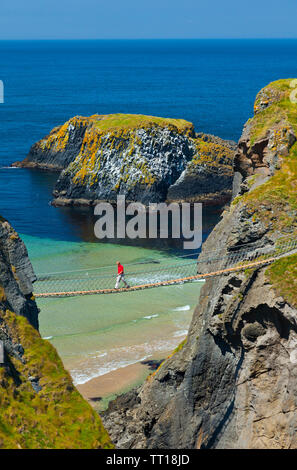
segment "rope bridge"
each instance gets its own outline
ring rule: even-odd
[[[235,247],[226,254],[225,248],[209,252],[201,252],[197,262],[198,253],[194,260],[192,255],[186,255],[179,258],[174,258],[174,263],[167,258],[125,265],[125,277],[130,287],[115,289],[116,276],[115,271],[115,266],[55,273],[40,274],[35,283],[35,298],[48,298],[117,293],[171,285],[202,280],[205,278],[257,267],[270,263],[283,256],[297,251],[297,237],[274,244],[261,247],[251,243]],[[148,269],[143,269],[145,264]],[[192,259],[186,259],[191,256]]]

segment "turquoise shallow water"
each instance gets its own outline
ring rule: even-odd
[[[26,235],[22,235],[22,238],[26,244],[31,259],[34,265],[35,270],[38,274],[85,269],[91,269],[115,265],[116,262],[119,258],[123,264],[145,262],[156,259],[163,259],[169,258],[175,260],[174,256],[161,251],[147,248],[104,243],[78,242],[56,240],[48,238],[40,238]]]
[[[121,367],[155,356],[165,355],[176,347],[185,337],[199,294],[202,283],[198,282],[191,284],[173,286],[128,293],[58,299],[40,299],[38,303],[41,310],[40,317],[40,330],[43,337],[49,339],[57,349],[76,384],[84,383],[90,379]],[[126,246],[93,243],[57,241],[49,239],[41,239],[30,236],[23,236],[35,270],[39,273],[77,269],[85,269],[113,265],[118,258],[125,264],[169,257],[170,256],[157,250]],[[174,261],[175,257],[171,254],[170,258]]]

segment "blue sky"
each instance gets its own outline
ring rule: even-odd
[[[297,38],[296,20],[297,16],[297,0],[251,0],[244,2],[236,0],[82,0],[1,0],[0,11],[0,39],[63,39],[158,38]]]

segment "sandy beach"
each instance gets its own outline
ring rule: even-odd
[[[86,400],[98,411],[106,409],[109,401],[113,399],[117,396],[142,384],[148,375],[152,373],[159,365],[171,352],[170,351],[161,357],[155,357],[149,361],[139,362],[116,370],[92,379],[85,383],[76,386],[76,387]]]

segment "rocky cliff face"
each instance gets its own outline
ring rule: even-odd
[[[151,376],[141,388],[121,397],[111,404],[103,420],[117,446],[127,448],[296,448],[297,408],[297,288],[297,254],[280,259],[269,266],[210,278],[203,287],[192,321],[186,342]],[[236,153],[234,186],[235,198],[206,242],[202,253],[222,248],[222,257],[237,250],[240,245],[250,243],[251,251],[260,246],[266,246],[288,235],[297,236],[296,182],[297,178],[297,106],[289,101],[290,80],[280,80],[263,89],[256,98],[255,115],[246,125]],[[208,268],[202,264],[198,267],[200,272]],[[223,262],[218,260],[217,267],[223,267]]]
[[[38,332],[38,309],[32,293],[35,276],[24,244],[8,222],[1,218],[0,225],[0,335],[1,350],[4,345],[4,361],[0,354],[0,448],[108,448],[112,447],[108,434],[103,427],[100,419],[74,387],[71,380],[54,348],[47,341],[42,340]]]
[[[27,158],[22,162],[15,163],[15,165],[51,169],[63,169],[54,191],[54,205],[94,205],[100,200],[116,200],[118,194],[124,194],[127,200],[140,201],[144,203],[165,201],[167,198],[171,200],[203,200],[216,203],[230,199],[232,180],[233,143],[209,136],[196,135],[192,123],[178,119],[166,119],[148,116],[115,114],[105,116],[95,115],[88,118],[75,117],[60,127],[55,129],[45,138],[33,145]]]
[[[26,317],[30,324],[38,330],[38,309],[34,300],[33,293],[33,283],[36,279],[32,266],[29,260],[27,251],[25,246],[15,231],[8,222],[0,217],[0,271],[1,273],[0,284],[2,295],[2,299],[5,303],[6,307],[17,314]]]
[[[208,204],[212,202],[226,202],[230,200],[230,181],[232,181],[233,175],[231,168],[236,145],[232,142],[225,141],[215,136],[199,133],[194,140],[195,144],[195,154],[192,159],[188,162],[185,168],[178,178],[168,189],[166,198],[168,202],[176,201],[201,202]]]

